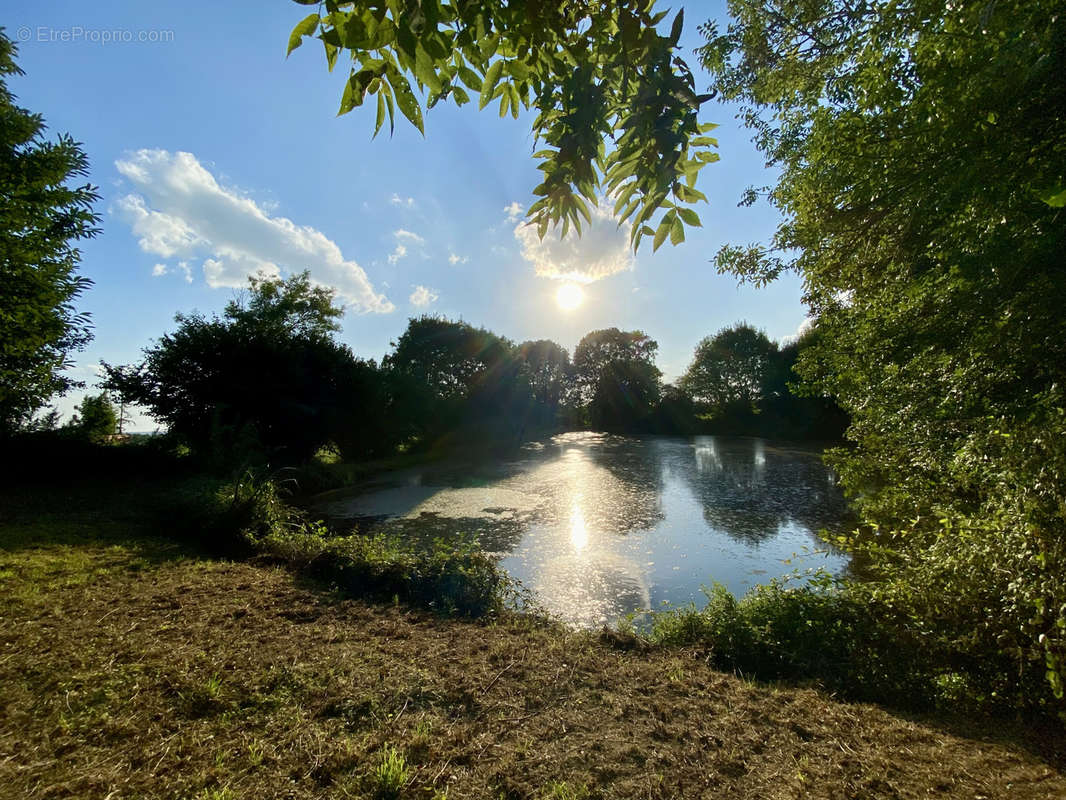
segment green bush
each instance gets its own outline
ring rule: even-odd
[[[236,481],[220,487],[208,505],[212,518],[206,528],[217,533],[211,538],[218,543],[253,554],[278,559],[314,577],[332,583],[345,592],[361,597],[394,598],[451,614],[481,616],[501,609],[511,584],[492,559],[480,551],[473,542],[436,540],[430,546],[421,546],[386,534],[333,536],[324,523],[310,520],[301,512],[284,503],[276,482],[247,473]]]
[[[709,601],[702,609],[694,606],[657,613],[652,620],[650,639],[660,645],[704,646],[710,650],[710,660],[717,668],[761,680],[811,681],[854,699],[881,701],[908,707],[926,706],[935,695],[934,671],[921,660],[919,641],[877,614],[875,609],[851,596],[846,585],[825,581],[817,585],[791,588],[777,581],[757,587],[739,600],[718,584],[706,592]]]

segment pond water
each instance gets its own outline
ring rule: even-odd
[[[358,522],[362,530],[382,526],[401,529],[406,535],[431,538],[463,531],[477,538],[481,548],[498,556],[502,567],[535,593],[544,607],[576,626],[599,626],[630,612],[705,600],[700,588],[717,580],[738,596],[771,578],[819,567],[836,574],[847,566],[847,558],[818,539],[819,529],[839,530],[847,521],[845,504],[831,472],[822,464],[818,451],[765,440],[701,436],[689,438],[617,436],[584,432],[563,434],[527,445],[511,458],[474,463],[444,462],[386,474],[374,483],[326,496],[314,510],[337,523]]]

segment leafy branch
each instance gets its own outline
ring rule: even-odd
[[[392,133],[397,110],[424,135],[424,112],[449,98],[459,107],[476,101],[480,109],[497,102],[500,116],[518,117],[521,110],[534,110],[534,140],[544,146],[533,154],[543,175],[527,214],[542,238],[550,227],[562,226],[562,235],[591,221],[590,205],[604,195],[612,201],[619,223],[632,222],[631,243],[636,250],[643,236],[651,236],[656,250],[668,236],[674,245],[685,239],[685,226],[700,226],[699,217],[691,206],[708,198],[695,187],[701,168],[718,160],[717,140],[705,135],[716,126],[698,122],[699,108],[713,95],[696,93],[693,73],[676,53],[684,22],[683,9],[673,18],[668,36],[657,31],[668,12],[654,12],[654,0],[567,0],[551,3],[472,2],[468,0],[369,0],[349,2],[295,0],[319,8],[295,25],[288,43],[289,54],[309,37],[321,40],[331,72],[343,51],[352,61],[338,113],[344,115],[375,97],[375,137],[387,122]]]

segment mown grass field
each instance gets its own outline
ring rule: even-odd
[[[628,637],[568,632],[528,618],[462,622],[394,604],[372,604],[344,597],[265,562],[219,561],[173,537],[182,523],[159,513],[170,490],[163,482],[131,481],[120,487],[89,480],[64,488],[6,486],[0,494],[0,797],[21,798],[533,798],[1066,798],[1066,744],[1060,727],[1038,728],[1010,721],[914,717],[871,706],[842,703],[812,688],[757,685],[710,669],[698,651],[642,647]]]

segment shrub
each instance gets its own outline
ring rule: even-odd
[[[762,680],[814,681],[828,689],[855,699],[884,701],[913,708],[927,704],[934,694],[933,670],[919,658],[921,649],[916,639],[849,594],[847,584],[834,584],[827,579],[819,584],[796,588],[776,581],[755,588],[739,601],[720,584],[707,591],[708,601],[704,608],[688,607],[659,613],[653,616],[650,637],[654,643],[665,645],[697,645],[709,648],[711,662],[718,668]]]
[[[428,546],[420,546],[393,535],[364,536],[357,533],[335,537],[322,522],[312,520],[283,502],[276,482],[248,473],[217,491],[213,505],[215,515],[208,528],[223,534],[212,537],[217,542],[228,542],[231,548],[277,559],[356,596],[399,599],[451,614],[481,616],[501,609],[511,583],[491,558],[469,541],[437,539]]]

